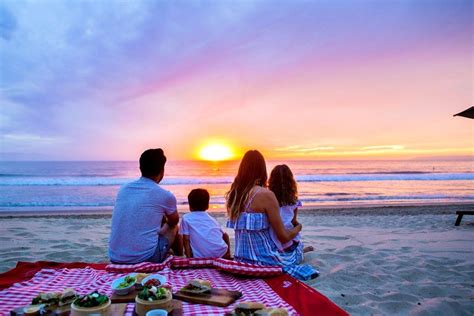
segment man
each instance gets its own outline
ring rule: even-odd
[[[162,262],[171,246],[177,237],[179,217],[177,210],[177,203],[174,195],[158,185],[164,176],[164,167],[166,160],[163,151],[160,147],[159,149],[149,149],[142,153],[139,161],[142,177],[135,181],[124,185],[118,193],[113,213],[111,231],[109,243],[109,257],[112,262],[131,264],[142,262]],[[162,227],[162,221],[166,223]]]

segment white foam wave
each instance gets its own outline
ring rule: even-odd
[[[329,174],[299,175],[295,177],[298,182],[342,182],[385,181],[443,181],[474,180],[474,173],[395,173],[393,174],[382,173],[378,174]],[[101,177],[4,177],[0,179],[0,186],[120,186],[135,179],[129,178]],[[220,184],[230,184],[232,181],[232,177],[167,177],[160,183],[164,185],[179,185]]]

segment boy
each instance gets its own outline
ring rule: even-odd
[[[206,189],[194,189],[189,193],[188,198],[190,213],[183,215],[179,233],[183,235],[184,248],[186,257],[191,258],[222,258],[230,259],[230,245],[229,236],[222,229],[216,220],[205,211],[209,208],[210,195]]]

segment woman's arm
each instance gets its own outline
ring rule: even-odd
[[[233,259],[231,258],[230,245],[230,241],[229,237],[227,233],[223,232],[223,239],[225,243],[226,243],[228,248],[227,247],[227,251],[224,255],[223,258],[226,259]]]
[[[301,224],[298,224],[293,228],[289,230],[286,230],[283,224],[279,211],[279,207],[278,202],[273,192],[269,191],[260,192],[262,200],[262,205],[267,215],[269,222],[271,226],[275,232],[277,237],[281,241],[279,242],[285,243],[291,240],[300,232],[302,228]]]

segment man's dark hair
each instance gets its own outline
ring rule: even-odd
[[[139,159],[140,169],[143,177],[151,178],[157,176],[164,171],[164,166],[166,162],[166,158],[162,149],[159,148],[155,149],[149,149],[143,152]]]
[[[188,198],[188,202],[191,210],[194,211],[194,210],[203,211],[207,210],[209,208],[209,204],[210,196],[207,190],[198,188],[200,189],[194,189],[189,193]]]

